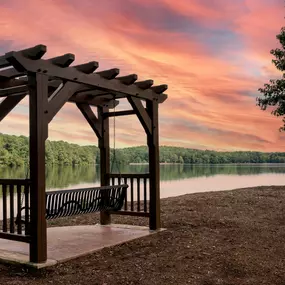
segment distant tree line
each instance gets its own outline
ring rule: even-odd
[[[160,163],[198,164],[214,164],[237,163],[285,163],[285,153],[281,152],[276,152],[268,153],[248,151],[225,152],[221,152],[206,150],[200,150],[177,147],[160,146]],[[85,165],[98,164],[100,159],[100,155],[98,147],[94,146],[81,146],[61,141],[46,141],[46,165]],[[5,166],[23,166],[28,164],[28,138],[24,136],[17,136],[2,134],[0,132],[0,165]],[[118,149],[116,151],[116,161],[118,164],[141,163],[148,163],[148,150],[146,146],[140,146]],[[111,149],[111,161],[113,158],[114,153]]]

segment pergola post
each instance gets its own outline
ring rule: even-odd
[[[98,107],[98,119],[101,123],[101,135],[102,133],[101,139],[99,136],[99,143],[98,143],[100,151],[100,178],[101,186],[106,186],[110,184],[109,178],[110,170],[110,146],[109,125],[109,118],[103,115],[105,113],[109,111],[109,107],[100,107],[102,106]],[[111,222],[111,214],[105,211],[101,211],[100,214],[100,223],[103,225],[110,224]]]
[[[161,227],[160,214],[160,176],[159,153],[159,139],[158,116],[158,102],[154,101],[146,100],[146,108],[148,113],[151,120],[151,126],[152,132],[149,134],[147,134],[147,141],[149,153],[149,166],[150,180],[149,184],[150,190],[150,200],[149,205],[150,209],[149,210],[150,214],[149,223],[149,228],[152,230],[156,230]]]
[[[37,263],[45,262],[47,259],[47,241],[46,222],[45,215],[46,211],[45,176],[45,143],[48,133],[48,125],[46,117],[48,102],[48,78],[46,75],[38,73],[28,73],[29,97],[30,119],[29,118],[30,126],[30,142],[29,146],[30,152],[30,220],[30,234],[31,238],[30,243],[30,261]]]

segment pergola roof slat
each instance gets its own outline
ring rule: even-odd
[[[132,74],[124,76],[115,78],[121,82],[126,85],[130,85],[134,83],[135,83],[135,82],[138,78],[137,74]]]
[[[1,90],[0,88],[0,98],[19,93],[23,93],[23,92],[27,94],[28,90],[27,86],[25,85],[21,85],[23,86],[19,86],[10,88],[3,89]]]
[[[28,84],[27,83],[27,78],[15,79],[14,78],[12,79],[0,77],[0,88],[10,88],[19,86],[24,85]]]
[[[163,90],[166,90],[166,85],[158,87],[151,88],[153,84],[153,79],[137,82],[137,75],[133,74],[117,77],[119,73],[119,69],[115,68],[94,73],[99,64],[96,61],[75,66],[69,66],[73,60],[75,56],[68,54],[51,59],[42,59],[40,58],[46,50],[45,46],[39,45],[38,46],[22,51],[5,53],[6,60],[15,68],[10,68],[8,72],[4,70],[0,71],[0,87],[10,84],[1,82],[1,76],[5,78],[13,78],[27,74],[27,72],[36,73],[43,73],[48,77],[50,82],[56,79],[65,82],[69,81],[74,82],[80,85],[78,91],[93,95],[94,90],[100,90],[100,95],[111,94],[116,98],[125,98],[129,96],[133,96],[145,100],[153,100],[161,103],[165,101],[168,95],[162,94]]]
[[[5,56],[0,56],[0,68],[4,68],[12,65],[11,64],[11,63],[7,61]]]
[[[117,68],[112,68],[114,69],[105,70],[98,72],[95,73],[99,75],[105,79],[106,79],[110,80],[115,78],[120,72],[121,71]]]
[[[148,89],[153,85],[154,81],[152,80],[147,80],[143,81],[140,81],[135,83],[136,87],[137,86],[141,89],[146,90],[144,89]]]
[[[73,68],[74,68],[81,72],[88,74],[92,73],[99,67],[99,63],[95,61],[92,61],[84,64],[73,66]]]
[[[152,89],[155,93],[160,94],[167,90],[168,89],[168,85],[164,84],[160,85],[159,85],[151,87],[150,89]]]
[[[67,53],[67,54],[49,59],[49,61],[53,63],[54,65],[64,68],[69,66],[75,59],[75,55],[70,53]]]
[[[10,68],[8,68],[0,71],[0,78],[2,77],[9,78],[13,78],[25,75],[26,73],[26,71],[25,70],[19,71],[12,67]]]
[[[47,49],[48,48],[44,45],[40,44],[30,48],[25,49],[20,51],[23,55],[25,57],[30,59],[35,60],[41,59],[44,54],[46,53]]]

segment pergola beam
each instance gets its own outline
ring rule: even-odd
[[[88,88],[105,90],[109,92],[113,91],[117,93],[121,93],[125,96],[133,96],[147,100],[154,100],[162,103],[166,98],[166,97],[159,94],[148,88],[146,88],[138,82],[130,85],[123,84],[119,79],[111,79],[118,75],[118,69],[114,69],[107,71],[102,71],[98,73],[86,74],[72,67],[64,68],[55,65],[49,60],[38,59],[36,60],[31,59],[31,57],[26,57],[22,50],[17,52],[12,52],[6,53],[6,60],[20,72],[25,71],[43,73],[48,76],[79,83],[90,87]],[[148,85],[149,87],[154,83],[149,81]],[[1,70],[0,75],[1,77]]]
[[[91,106],[102,106],[110,108],[115,108],[119,103],[119,101],[118,100],[114,100],[112,96],[111,95],[102,97],[100,97],[86,98],[86,96],[82,96],[78,94],[79,95],[73,95],[69,100],[69,102],[78,103],[83,103],[87,104]]]
[[[103,114],[104,117],[114,117],[130,115],[134,115],[136,114],[135,110],[123,110],[125,111],[120,111],[108,112]]]
[[[107,106],[112,109],[118,105],[120,101],[116,100],[114,101],[114,96],[109,94],[104,93],[104,96],[100,96],[96,97],[96,93],[96,91],[90,92],[86,95],[81,93],[72,95],[73,96],[69,97],[70,93],[67,91],[65,91],[68,98],[67,102],[76,103],[85,103],[92,106],[98,106],[103,105]],[[8,98],[17,97],[24,95],[28,95],[28,88],[25,84],[24,86],[18,86],[18,87],[2,90],[0,88],[0,97],[4,97]],[[54,83],[53,85],[49,85],[49,91],[53,94],[48,97],[57,97],[57,100],[61,102],[58,106],[63,106],[66,99],[66,97],[62,98],[64,95],[59,90],[57,94],[54,94],[54,91],[59,87],[60,83]],[[6,96],[1,96],[4,92]],[[48,115],[50,116],[54,117],[54,115]],[[75,89],[78,87],[71,87],[74,88]],[[58,111],[53,114],[56,114],[59,110]],[[53,104],[55,105],[55,101]],[[51,110],[48,112],[52,112]],[[17,93],[14,92],[17,91]],[[102,91],[97,91],[98,92]]]

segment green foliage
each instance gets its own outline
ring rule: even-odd
[[[275,66],[281,73],[281,78],[277,79],[271,79],[268,83],[264,84],[264,88],[259,88],[258,91],[262,93],[265,97],[257,97],[257,104],[262,110],[266,110],[268,106],[276,106],[276,108],[272,110],[272,114],[278,117],[280,116],[284,116],[285,112],[285,72],[284,74],[285,68],[285,27],[282,27],[281,31],[276,37],[281,44],[281,48],[277,48],[270,51],[271,54],[275,57],[272,61]],[[284,125],[280,128],[280,132],[285,130],[285,118],[283,118]]]
[[[86,165],[95,164],[98,150],[97,146],[79,146],[75,144],[70,144],[66,142],[62,141],[46,141],[46,152],[45,159],[47,165]],[[23,136],[14,136],[2,134],[0,132],[0,165],[7,166],[22,166],[28,164],[28,155],[29,153],[28,138]]]
[[[195,164],[217,164],[240,163],[285,163],[285,153],[268,153],[239,151],[235,152],[219,152],[207,150],[199,150],[176,147],[162,146],[160,149],[160,163]],[[78,165],[82,166],[86,165],[99,164],[100,156],[99,149],[95,146],[80,146],[75,144],[71,144],[63,141],[46,141],[46,164],[52,166],[74,166]],[[28,161],[28,138],[23,136],[13,136],[0,133],[0,166],[22,166],[27,167]],[[117,172],[118,168],[115,163],[122,166],[131,163],[148,163],[148,150],[146,146],[133,147],[118,149],[116,151],[116,159],[112,171]],[[113,161],[114,152],[111,150],[110,160]]]

